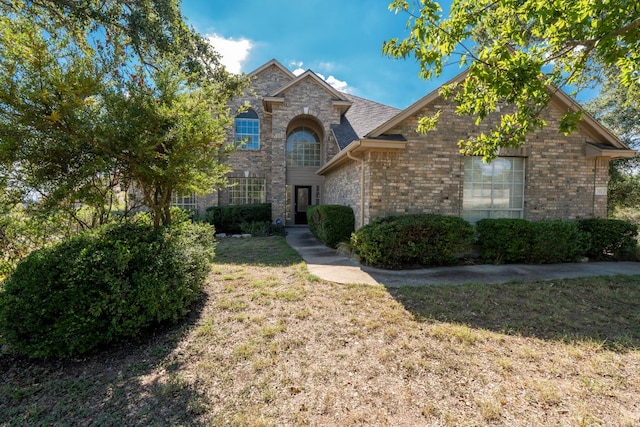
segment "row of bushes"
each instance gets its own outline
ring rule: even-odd
[[[258,223],[271,222],[272,214],[271,203],[265,203],[261,204],[243,205],[215,206],[207,208],[201,220],[213,225],[218,232],[233,233],[246,232],[247,224]]]
[[[486,262],[499,263],[514,263],[518,262],[535,263],[548,263],[571,262],[583,256],[595,261],[633,259],[636,251],[638,226],[621,220],[587,219],[576,221],[539,221],[533,222],[520,219],[483,219],[476,224],[478,248],[481,256]]]
[[[462,255],[470,253],[475,241],[480,257],[487,263],[506,263],[523,262],[535,264],[569,262],[576,261],[583,257],[593,260],[611,260],[634,259],[637,242],[638,226],[620,220],[590,219],[575,221],[528,221],[520,219],[486,219],[478,222],[475,231],[472,225],[461,218],[428,214],[393,216],[377,219],[351,235],[351,247],[366,263],[378,267],[391,269],[418,266],[434,266],[451,265],[457,263]]]
[[[53,246],[34,251],[20,262],[11,276],[6,279],[0,292],[0,335],[13,351],[35,357],[64,356],[79,355],[111,342],[138,335],[142,329],[150,325],[168,320],[175,321],[186,314],[190,306],[199,295],[214,255],[213,226],[186,221],[178,222],[171,226],[155,231],[149,220],[143,222],[112,224],[77,236]]]

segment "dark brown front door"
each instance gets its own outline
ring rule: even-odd
[[[306,216],[307,208],[311,203],[311,186],[295,186],[295,215],[294,224],[307,224],[307,218]]]

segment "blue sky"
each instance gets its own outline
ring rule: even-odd
[[[250,72],[274,58],[297,74],[310,68],[339,90],[399,108],[406,108],[462,71],[456,62],[446,66],[440,78],[427,81],[418,78],[419,67],[414,59],[396,60],[381,55],[383,42],[394,37],[403,38],[406,33],[407,16],[402,13],[396,14],[388,9],[390,0],[246,0],[242,1],[216,0],[182,0],[182,10],[190,25],[207,37],[223,57],[223,62],[231,72]],[[596,91],[589,90],[578,94],[578,101],[583,102],[596,95]],[[448,0],[440,2],[448,11]]]
[[[461,71],[457,64],[449,66],[440,79],[427,82],[418,77],[418,66],[413,59],[395,60],[382,55],[382,43],[392,37],[404,37],[407,15],[397,14],[388,10],[389,0],[249,0],[240,1],[200,0],[183,0],[182,9],[190,25],[207,37],[222,55],[228,68],[235,72],[250,72],[274,58],[293,71],[311,69],[322,76],[336,88],[369,99],[399,108],[407,107]]]

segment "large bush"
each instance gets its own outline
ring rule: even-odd
[[[348,206],[336,205],[316,205],[308,207],[307,214],[307,220],[311,233],[317,238],[328,246],[335,248],[341,242],[348,242],[355,226],[355,220],[352,208]]]
[[[588,250],[586,256],[593,260],[610,260],[635,259],[638,230],[638,225],[620,220],[608,219],[585,219],[579,221],[579,226],[582,231],[586,233]]]
[[[272,215],[270,202],[265,204],[240,205],[214,206],[207,208],[203,217],[204,221],[214,225],[215,229],[220,232],[231,233],[240,233],[242,230],[242,223],[271,222]]]
[[[587,243],[585,234],[579,229],[577,222],[573,221],[559,220],[554,220],[550,221],[539,221],[531,222],[531,241],[527,261],[532,264],[540,264],[570,262],[574,262],[584,255]]]
[[[572,262],[585,254],[588,243],[586,234],[582,232],[575,221],[556,220],[552,221],[528,221],[521,219],[482,219],[476,224],[477,244],[481,256],[486,262],[501,263],[508,263],[523,262],[537,264]]]
[[[175,321],[188,312],[188,307],[198,296],[213,256],[213,228],[205,224],[181,223],[156,231],[149,225],[126,223],[106,226],[94,231],[82,234],[54,246],[35,251],[25,258],[6,281],[0,295],[0,333],[7,344],[16,351],[34,357],[81,355],[115,340],[136,335],[146,326],[167,320]]]
[[[435,266],[456,264],[459,254],[469,251],[474,233],[473,227],[462,218],[429,214],[413,214],[415,215],[394,216],[378,219],[356,231],[352,236],[351,243],[353,248],[368,264],[383,268],[400,268],[408,266]]]
[[[526,261],[529,255],[529,251],[532,228],[530,222],[523,219],[482,219],[476,223],[477,243],[480,256],[487,262],[499,264],[506,263],[514,263]]]

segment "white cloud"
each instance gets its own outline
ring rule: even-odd
[[[326,78],[323,74],[317,73],[316,74],[337,90],[344,92],[351,92],[347,82],[339,80],[331,74]],[[289,67],[296,67],[292,72],[296,77],[302,74],[306,71],[303,67],[304,63],[301,61],[289,61]],[[332,64],[327,62],[322,62],[318,65],[320,69],[329,69],[333,68]]]
[[[332,75],[330,75],[326,80],[331,86],[340,91],[345,92],[350,92],[350,89],[347,82],[345,81],[341,81],[336,78]]]
[[[254,44],[248,39],[242,39],[236,40],[231,38],[227,39],[216,34],[212,34],[207,36],[208,41],[221,56],[221,62],[229,72],[237,74],[241,73],[242,69],[242,63],[246,60]]]

